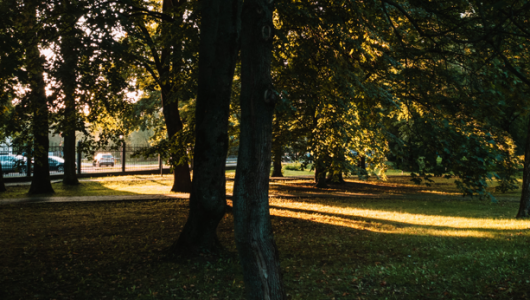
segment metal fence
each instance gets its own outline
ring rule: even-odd
[[[108,147],[99,149],[93,153],[86,152],[82,152],[79,146],[76,150],[76,165],[78,174],[109,173],[122,173],[134,171],[163,170],[170,167],[161,159],[160,155],[153,157],[138,156],[133,157],[133,154],[139,151],[148,149],[148,146],[138,145],[128,145],[124,144],[121,146]],[[31,173],[27,169],[28,153],[32,153],[30,149],[19,148],[4,146],[0,146],[0,156],[4,177],[31,177]],[[63,146],[57,145],[50,145],[48,153],[51,175],[61,175],[64,171],[64,155]],[[104,160],[99,159],[101,156],[105,156]]]

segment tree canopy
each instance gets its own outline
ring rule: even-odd
[[[190,192],[190,218],[171,251],[175,253],[213,251],[218,247],[215,230],[226,209],[225,159],[237,144],[239,159],[235,191],[236,237],[248,286],[264,298],[270,293],[284,298],[266,204],[271,153],[276,163],[275,176],[281,176],[282,153],[291,152],[297,159],[314,167],[317,186],[325,186],[325,179],[341,181],[343,174],[384,177],[389,165],[412,173],[416,183],[428,183],[431,176],[454,177],[463,195],[495,198],[485,189],[495,180],[503,192],[517,187],[515,177],[521,162],[518,156],[525,152],[520,218],[530,215],[530,152],[528,96],[530,89],[530,1],[421,1],[417,0],[337,1],[303,0],[276,2],[267,0],[200,1],[168,0],[68,1],[7,0],[0,3],[0,142],[9,137],[35,158],[34,193],[52,192],[46,158],[47,132],[65,133],[73,150],[76,130],[88,133],[89,126],[103,128],[101,144],[135,128],[154,129],[153,146],[171,162],[175,173],[173,191]],[[70,184],[76,184],[72,150],[68,153]],[[190,176],[189,162],[194,159],[193,183]],[[128,99],[127,92],[142,94],[136,99]],[[265,270],[271,274],[266,280],[258,275]],[[46,59],[44,49],[55,54]],[[249,223],[249,218],[259,220],[259,225]],[[96,145],[89,138],[84,144]]]

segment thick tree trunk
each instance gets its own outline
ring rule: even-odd
[[[241,53],[242,61],[241,120],[240,147],[234,189],[234,219],[236,243],[238,250],[243,271],[247,299],[285,299],[280,269],[279,256],[273,235],[269,212],[268,193],[271,156],[272,122],[275,98],[270,71],[273,29],[272,16],[273,9],[272,1],[262,0],[245,0],[242,16],[242,32]]]
[[[327,181],[329,183],[343,184],[345,182],[343,178],[343,173],[342,164],[346,163],[345,162],[345,159],[344,152],[340,151],[338,154],[337,159],[338,157],[339,161],[335,161],[336,166],[331,168],[328,176]]]
[[[330,171],[326,180],[327,183],[332,183],[341,184],[345,183],[344,178],[343,180],[343,175],[342,171],[338,170],[340,171]]]
[[[337,175],[337,181],[336,183],[342,184],[346,183],[346,182],[343,177],[343,172],[341,171],[339,171]]]
[[[515,218],[525,218],[530,216],[530,123],[529,121],[527,132],[527,138],[525,146],[524,169],[523,174],[523,178],[522,191],[519,210]]]
[[[315,167],[315,186],[318,188],[327,188],[328,186],[326,180],[326,168],[320,167],[316,166],[318,167]]]
[[[50,179],[48,157],[49,143],[48,134],[49,132],[48,109],[47,97],[45,91],[45,84],[43,75],[44,71],[44,58],[40,54],[37,43],[40,39],[36,38],[27,45],[26,51],[27,69],[29,70],[28,75],[30,90],[30,107],[33,115],[32,124],[34,139],[34,154],[35,162],[32,181],[29,191],[30,194],[54,193]],[[34,6],[28,5],[28,20],[33,27],[36,23],[36,11]]]
[[[171,79],[173,75],[171,73],[170,62],[171,52],[170,45],[162,45],[161,59],[159,72],[160,76],[162,95],[162,108],[168,136],[171,140],[183,127],[179,111],[178,100],[174,95]],[[173,171],[174,179],[171,191],[176,192],[191,193],[192,187],[190,172],[188,163],[178,164],[178,157],[172,157],[171,165],[173,166]],[[169,0],[163,0],[163,13],[169,13],[173,8],[173,1]],[[162,31],[164,36],[166,37],[170,34],[169,29],[169,25],[166,20],[162,20]]]
[[[3,172],[2,167],[0,162],[0,192],[4,192],[6,191],[6,187],[5,186],[3,176]]]
[[[283,153],[281,145],[275,145],[273,148],[274,148],[273,167],[272,177],[283,177],[282,168],[282,155]],[[279,140],[278,143],[279,144]]]
[[[177,241],[172,246],[170,251],[174,253],[197,254],[203,251],[215,251],[219,249],[219,244],[216,231],[218,224],[225,214],[226,202],[226,192],[225,169],[228,146],[228,120],[231,89],[237,56],[239,40],[241,4],[241,0],[205,0],[201,5],[202,12],[201,35],[199,54],[199,72],[198,91],[196,107],[196,140],[194,152],[194,170],[190,203],[190,212],[186,223]]]
[[[60,32],[62,37],[61,52],[63,57],[64,63],[61,69],[60,75],[64,94],[64,102],[65,106],[63,126],[64,148],[64,168],[63,185],[75,185],[79,184],[76,169],[76,153],[75,149],[76,143],[76,138],[75,133],[77,125],[76,102],[75,98],[76,94],[77,76],[76,72],[79,54],[76,48],[75,25],[77,18],[72,14],[65,14],[67,24],[63,24]],[[68,13],[68,9],[70,4],[67,0],[63,4],[64,9]]]
[[[173,185],[171,189],[172,192],[190,193],[192,189],[192,185],[190,171],[189,166],[186,162],[185,164],[178,165],[173,168]]]

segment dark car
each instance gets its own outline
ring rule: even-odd
[[[49,156],[48,158],[49,166],[49,170],[51,171],[64,172],[64,159],[60,157],[54,156]]]
[[[2,172],[6,174],[14,172],[25,173],[26,169],[25,162],[26,158],[22,156],[18,155],[0,155],[0,161],[2,168]]]

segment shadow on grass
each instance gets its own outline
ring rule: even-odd
[[[218,234],[228,252],[215,260],[199,262],[186,259],[168,262],[165,258],[165,251],[177,237],[186,219],[188,210],[186,200],[168,201],[38,204],[30,206],[9,205],[0,207],[0,218],[3,228],[0,232],[0,285],[3,291],[2,299],[214,299],[243,299],[242,279],[233,241],[233,217],[228,213],[219,225]],[[282,261],[283,276],[290,299],[370,299],[489,298],[489,294],[501,299],[525,296],[528,277],[524,271],[530,267],[528,256],[528,235],[514,235],[509,231],[501,231],[502,239],[467,237],[413,235],[404,231],[409,226],[397,226],[394,233],[380,233],[293,217],[272,216],[272,222]],[[382,226],[395,223],[379,219],[364,220]],[[325,218],[328,214],[311,212]],[[288,208],[296,214],[298,209]]]
[[[492,203],[488,200],[480,200],[467,197],[444,195],[432,195],[426,196],[422,194],[380,195],[356,195],[336,197],[317,194],[316,197],[300,197],[292,199],[286,198],[284,201],[280,195],[276,197],[271,192],[271,196],[287,203],[292,202],[301,205],[331,206],[337,209],[351,209],[374,210],[385,212],[394,212],[433,216],[457,217],[468,218],[500,218],[513,220],[518,208],[518,202],[510,202]]]
[[[343,225],[336,225],[338,226],[355,227],[355,229],[366,230],[372,230],[377,231],[386,225],[396,228],[429,229],[433,229],[437,231],[442,231],[446,230],[467,232],[470,231],[477,231],[487,233],[491,233],[495,235],[501,230],[503,234],[518,233],[530,229],[530,222],[526,222],[527,224],[526,228],[512,229],[508,229],[500,228],[496,229],[492,228],[477,227],[455,226],[428,225],[418,224],[411,222],[388,220],[383,217],[378,218],[362,216],[357,216],[354,214],[332,213],[315,210],[295,208],[290,208],[283,206],[279,206],[271,204],[270,208],[286,211],[290,213],[301,213],[307,215],[318,215],[318,217],[329,217],[336,218],[336,221],[344,221],[351,226]],[[523,219],[521,222],[525,222]]]
[[[130,196],[146,194],[146,191],[151,191],[151,194],[170,194],[172,179],[166,178],[155,179],[151,178],[145,178],[135,179],[133,178],[128,180],[115,180],[111,179],[107,181],[103,179],[91,181],[82,180],[79,185],[70,186],[63,185],[62,182],[52,184],[55,193],[51,194],[43,194],[31,195],[27,193],[29,190],[30,185],[7,186],[7,192],[0,194],[0,203],[6,199],[26,198],[28,202],[32,202],[30,199],[53,197],[74,197],[81,196],[85,197],[100,196]]]
[[[475,299],[490,298],[511,299],[515,297],[526,299],[528,293],[524,288],[528,283],[527,275],[516,270],[529,267],[528,255],[522,253],[530,239],[528,234],[515,236],[512,231],[502,232],[504,238],[494,239],[479,237],[430,236],[405,234],[398,230],[392,233],[381,233],[293,218],[273,216],[273,222],[277,243],[280,247],[285,283],[291,295],[300,295],[292,299],[307,299],[308,295],[316,299],[353,299],[430,299],[440,298],[459,299]],[[369,220],[376,224],[382,220]]]

